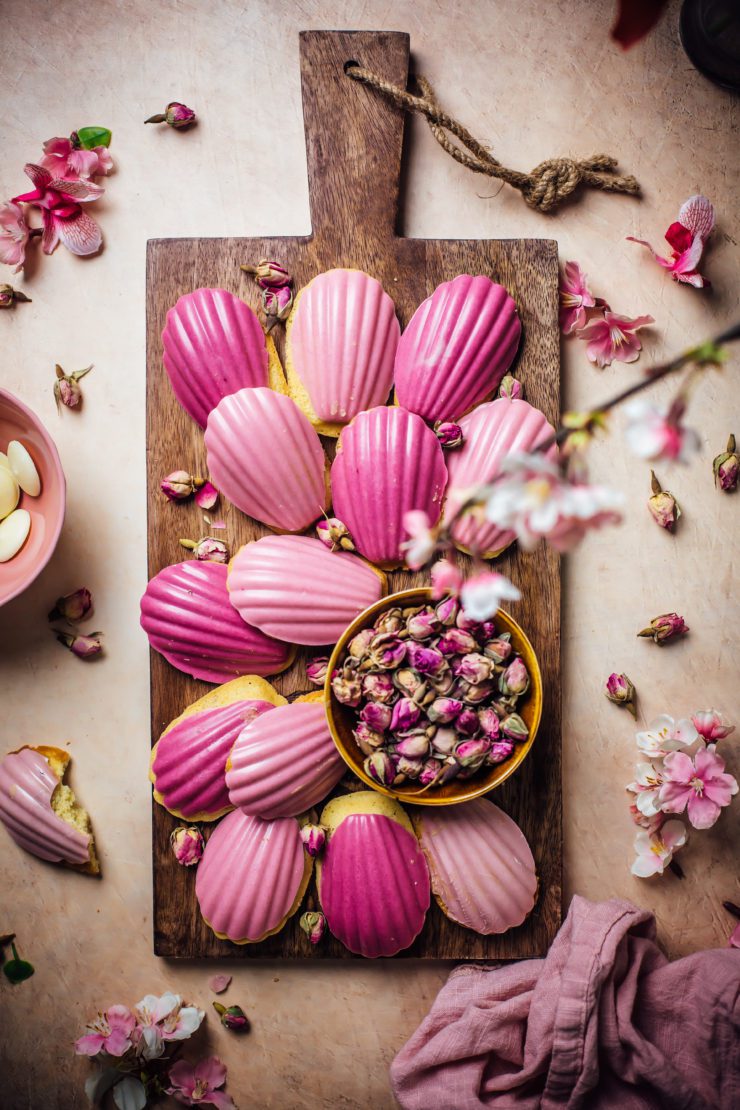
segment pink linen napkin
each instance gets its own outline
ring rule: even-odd
[[[588,1110],[740,1110],[740,951],[730,948],[704,951],[670,963],[656,945],[654,915],[619,899],[596,904],[575,896],[566,919],[546,958],[487,967],[465,965],[454,970],[424,1022],[397,1056],[390,1070],[394,1093],[404,1110],[473,1110],[481,1107],[526,1108],[584,1107]]]

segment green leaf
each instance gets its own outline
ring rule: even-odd
[[[109,147],[112,139],[112,133],[109,129],[93,126],[89,126],[79,129],[77,132],[80,144],[83,149],[90,150],[99,146]]]
[[[718,346],[710,340],[705,342],[694,348],[689,353],[689,357],[700,366],[704,367],[709,366],[719,367],[726,361],[729,356],[729,352],[726,347]]]
[[[15,944],[11,944],[13,954],[13,958],[3,965],[3,971],[9,982],[15,985],[31,977],[34,973],[35,969],[29,962],[19,958],[16,949]]]

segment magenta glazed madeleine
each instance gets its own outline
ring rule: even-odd
[[[209,416],[205,435],[208,469],[218,489],[238,508],[255,519],[280,531],[300,532],[320,516],[327,507],[326,461],[319,437],[306,417],[291,398],[266,388],[241,390],[223,399]]]
[[[0,819],[12,838],[20,847],[43,860],[81,867],[89,863],[92,837],[71,826],[54,812],[51,805],[52,795],[61,782],[42,753],[27,746],[18,751],[9,753],[0,762]]]
[[[141,601],[141,624],[153,648],[178,669],[206,682],[221,683],[242,675],[252,674],[264,676],[278,674],[290,664],[292,655],[288,645],[273,639],[245,623],[230,603],[226,587],[227,567],[213,562],[192,560],[166,567],[150,580]]]
[[[355,617],[382,596],[385,590],[385,579],[364,561],[348,553],[332,552],[318,539],[302,536],[266,536],[242,547],[230,563],[227,584],[231,601],[244,620],[271,636],[296,644],[323,645],[335,642]]]
[[[394,373],[395,393],[398,403],[431,423],[441,420],[457,420],[472,407],[493,393],[513,361],[520,341],[521,327],[514,301],[504,287],[483,276],[460,275],[451,281],[439,285],[431,296],[420,305],[402,335],[397,348]]]
[[[443,520],[449,522],[462,503],[458,493],[492,481],[497,475],[503,460],[514,453],[528,453],[553,434],[554,430],[541,411],[521,399],[502,398],[480,406],[459,421],[464,437],[463,446],[447,456],[449,478]],[[467,551],[477,550],[484,558],[491,558],[500,553],[515,540],[515,535],[469,512],[455,524],[452,533],[456,545]],[[554,445],[548,452],[548,457],[556,457],[557,449]]]
[[[345,765],[331,737],[321,694],[309,695],[314,700],[298,701],[277,708],[271,713],[254,721],[242,730],[233,748],[227,765],[226,782],[231,803],[244,812],[267,819],[301,814],[323,800],[345,773]]]
[[[218,936],[236,943],[254,943],[279,930],[297,907],[311,874],[312,860],[303,849],[298,822],[293,818],[266,821],[235,810],[218,824],[208,840],[196,874],[196,894],[201,912],[206,922]]]
[[[402,408],[381,406],[358,415],[342,433],[331,472],[333,512],[348,528],[358,551],[373,563],[391,568],[403,562],[401,545],[408,537],[403,526],[404,514],[411,510],[424,510],[433,525],[439,519],[447,478],[447,470],[441,447],[435,435],[420,417]]]
[[[268,356],[263,328],[253,310],[241,300],[223,289],[200,288],[181,297],[169,311],[162,337],[164,350],[163,361],[177,399],[182,406],[201,427],[205,428],[209,414],[222,398],[244,387],[266,386],[268,382]]]

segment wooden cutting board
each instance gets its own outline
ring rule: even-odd
[[[207,472],[202,432],[178,405],[163,367],[161,336],[166,314],[179,296],[201,286],[224,287],[259,309],[259,290],[238,264],[275,257],[295,276],[297,290],[323,269],[357,267],[375,276],[394,299],[402,327],[437,284],[461,273],[485,274],[506,286],[517,302],[523,325],[523,342],[515,368],[530,401],[556,423],[559,412],[559,347],[557,309],[557,244],[551,240],[415,240],[396,236],[404,114],[344,74],[344,63],[353,60],[404,87],[408,77],[409,35],[392,32],[308,32],[299,37],[312,230],[309,237],[150,240],[147,257],[147,366],[148,567],[150,576],[187,554],[177,543],[182,535],[197,539],[205,531],[197,506],[169,503],[159,491],[159,479],[174,469]],[[544,717],[534,748],[520,771],[494,793],[493,799],[519,823],[532,847],[540,879],[539,901],[525,924],[501,937],[483,938],[447,920],[433,900],[424,931],[404,956],[459,959],[512,958],[543,955],[559,927],[561,916],[560,561],[548,548],[524,555],[513,549],[497,565],[520,586],[524,599],[510,609],[529,635],[539,656],[544,682]],[[238,946],[218,940],[200,918],[195,895],[195,873],[176,864],[169,845],[170,832],[179,822],[153,802],[154,950],[159,956],[174,957],[342,958],[350,955],[333,937],[311,947],[294,917],[280,933],[257,945]],[[208,690],[206,685],[183,674],[151,652],[151,710],[152,744],[172,718]],[[222,501],[217,513],[228,525],[224,535],[232,552],[267,530]],[[285,696],[307,691],[305,652],[301,651],[294,666],[274,683]],[[425,581],[424,576],[398,572],[390,576],[393,590]],[[313,883],[303,907],[318,908]]]

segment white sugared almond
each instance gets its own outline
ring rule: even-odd
[[[12,467],[11,469],[10,463],[6,454],[0,451],[0,469],[4,469],[12,472]]]
[[[30,530],[31,520],[30,514],[25,509],[17,509],[0,522],[0,563],[6,562],[15,556],[20,550],[25,542]]]
[[[20,494],[19,491],[19,484],[12,472],[0,467],[0,519],[8,516],[17,506]]]
[[[41,490],[41,483],[39,474],[33,459],[24,445],[18,441],[14,440],[8,443],[7,454],[11,469],[21,489],[30,496],[37,497]]]

